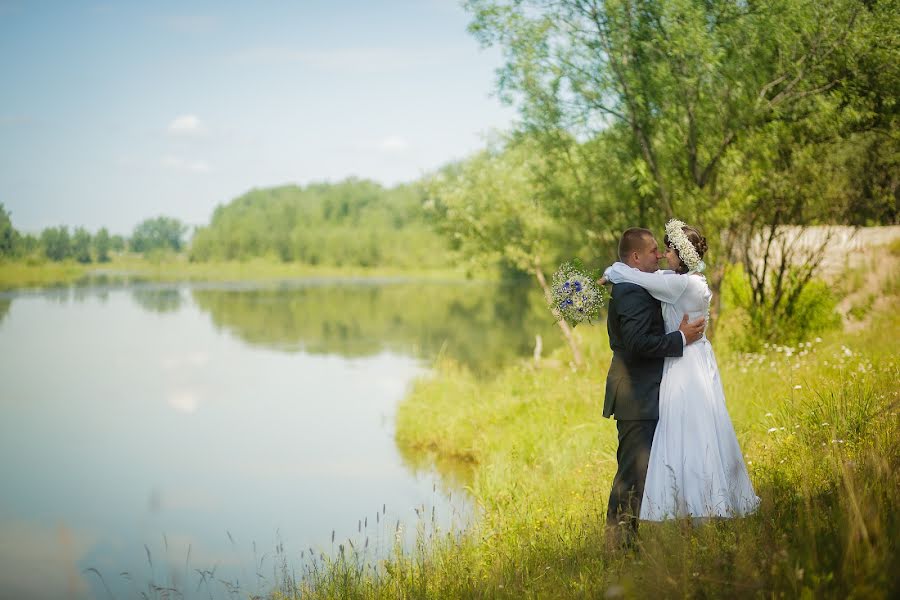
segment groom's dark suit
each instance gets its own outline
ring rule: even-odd
[[[603,415],[617,419],[618,439],[617,461],[618,468],[613,484],[608,505],[607,520],[610,525],[625,521],[635,528],[640,510],[650,451],[659,414],[659,390],[662,377],[664,357],[682,356],[685,344],[679,330],[666,335],[660,303],[641,287],[630,283],[621,283],[613,286],[607,321],[610,344],[613,356],[607,379]]]

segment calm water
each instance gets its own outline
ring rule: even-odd
[[[473,517],[464,493],[433,472],[416,468],[422,457],[404,456],[393,442],[395,409],[415,378],[423,374],[439,353],[455,358],[485,378],[508,360],[531,353],[536,332],[543,335],[545,352],[559,340],[535,290],[484,284],[389,282],[378,283],[309,281],[272,285],[99,285],[51,291],[0,294],[0,482],[0,597],[108,597],[95,568],[116,597],[153,596],[150,584],[177,588],[188,597],[225,597],[228,581],[247,593],[267,590],[277,557],[300,569],[300,551],[330,554],[350,538],[359,547],[369,538],[368,554],[374,557],[390,548],[397,522],[414,532],[420,506],[443,527],[462,526]],[[205,586],[199,571],[214,569],[216,582]],[[272,556],[283,543],[283,556]]]

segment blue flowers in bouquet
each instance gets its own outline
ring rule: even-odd
[[[587,272],[580,260],[576,259],[562,264],[552,278],[550,308],[574,328],[578,324],[591,321],[599,317],[600,311],[605,303],[607,291],[595,282],[600,277],[599,272],[595,275]]]

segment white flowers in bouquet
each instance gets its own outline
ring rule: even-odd
[[[598,317],[606,299],[606,290],[598,285],[594,276],[586,271],[577,259],[570,262],[563,263],[552,278],[551,295],[549,303],[551,310],[558,311],[559,314],[572,328],[581,323],[590,322]]]

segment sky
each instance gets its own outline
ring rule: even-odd
[[[0,0],[0,197],[18,230],[35,233],[46,227],[63,225],[128,234],[143,219],[166,214],[194,226],[208,223],[214,208],[254,188],[339,180],[349,177],[369,178],[388,186],[413,180],[447,162],[465,157],[486,145],[486,135],[511,128],[516,113],[496,98],[496,70],[503,62],[499,49],[483,49],[466,28],[470,17],[455,0],[326,1],[94,2],[35,0]]]

